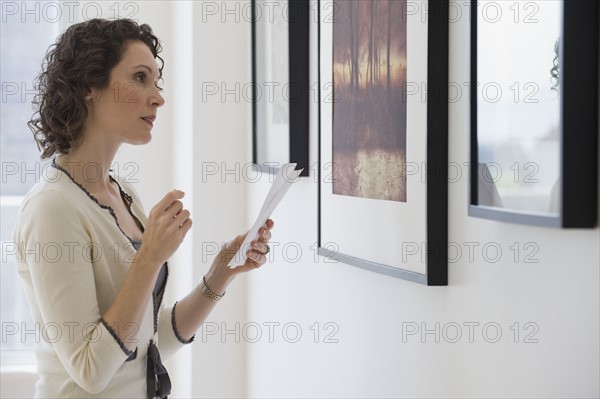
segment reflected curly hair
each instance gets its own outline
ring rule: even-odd
[[[554,50],[555,56],[553,60],[553,65],[550,71],[551,76],[551,80],[553,84],[551,88],[552,90],[559,91],[560,77],[560,71],[559,67],[560,63],[559,59],[560,39],[555,41]]]
[[[86,103],[84,97],[93,89],[105,89],[108,85],[111,70],[119,63],[129,41],[141,41],[149,47],[155,59],[159,60],[159,78],[162,77],[164,62],[159,53],[163,50],[158,39],[147,24],[138,25],[135,21],[128,19],[111,20],[99,19],[93,19],[70,26],[47,51],[42,65],[42,69],[36,79],[35,88],[37,92],[32,103],[38,108],[28,123],[38,147],[42,151],[41,158],[48,158],[55,154],[67,154],[81,139],[83,126],[88,114]]]

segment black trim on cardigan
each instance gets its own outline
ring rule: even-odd
[[[178,302],[175,302],[172,309],[171,316],[171,320],[174,333],[177,339],[183,344],[188,344],[193,342],[195,338],[195,334],[188,340],[183,339],[180,334],[177,328],[176,321],[175,312],[176,306]]]

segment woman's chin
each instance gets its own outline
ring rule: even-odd
[[[152,136],[151,133],[147,133],[146,135],[129,139],[128,141],[127,139],[127,143],[133,145],[142,145],[147,144],[152,140]]]

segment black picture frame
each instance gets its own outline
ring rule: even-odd
[[[422,2],[423,9],[427,16],[427,82],[418,82],[427,84],[426,125],[422,133],[426,136],[425,140],[427,163],[425,167],[426,180],[419,186],[426,191],[426,200],[425,209],[425,220],[421,221],[426,227],[424,242],[426,246],[426,256],[424,272],[416,272],[394,264],[386,264],[364,258],[360,258],[344,253],[323,240],[323,219],[324,215],[323,200],[325,193],[325,182],[328,172],[324,168],[322,156],[323,130],[323,86],[328,83],[322,80],[322,32],[323,16],[321,11],[324,0],[320,0],[318,16],[319,24],[319,116],[319,178],[318,195],[319,199],[318,214],[318,254],[325,257],[327,262],[341,262],[370,271],[429,286],[448,286],[448,182],[446,173],[448,162],[448,68],[449,0],[432,0]],[[396,220],[397,228],[410,233],[410,226],[403,226],[403,220]],[[359,230],[354,234],[361,235]],[[408,46],[412,46],[409,38]],[[382,233],[375,231],[375,235]]]
[[[308,176],[309,166],[309,105],[310,99],[309,76],[309,27],[310,17],[309,2],[302,0],[283,0],[277,3],[278,7],[274,12],[281,14],[284,9],[290,11],[286,19],[288,27],[288,41],[287,56],[289,68],[289,82],[273,82],[278,85],[276,90],[282,90],[289,84],[290,94],[287,103],[289,110],[289,146],[276,149],[279,155],[287,161],[274,161],[261,154],[260,148],[267,140],[264,133],[265,127],[260,125],[259,113],[263,112],[259,98],[259,90],[265,89],[257,79],[259,72],[260,65],[258,57],[262,49],[257,41],[257,35],[258,25],[272,23],[260,7],[256,0],[251,0],[252,19],[251,24],[252,58],[252,121],[253,141],[252,152],[254,168],[262,172],[275,174],[284,163],[296,163],[298,169],[303,168],[300,176]],[[274,47],[273,51],[285,51]]]
[[[560,180],[559,205],[557,213],[530,212],[508,209],[487,204],[482,206],[480,199],[481,166],[479,162],[478,127],[478,24],[481,20],[482,14],[477,1],[473,0],[471,4],[471,104],[470,133],[470,200],[468,210],[469,216],[504,222],[547,227],[570,228],[594,228],[597,224],[598,198],[598,80],[599,67],[598,60],[599,3],[595,0],[563,1],[561,34],[559,60],[561,101],[560,106],[560,161],[559,170]]]

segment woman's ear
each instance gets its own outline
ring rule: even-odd
[[[84,100],[88,103],[92,103],[98,98],[99,94],[99,90],[98,90],[95,88],[90,88],[90,90],[86,93],[84,93]]]

